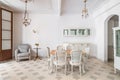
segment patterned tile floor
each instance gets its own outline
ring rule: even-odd
[[[89,59],[88,64],[88,69],[85,74],[82,74],[81,78],[78,72],[78,70],[77,66],[74,70],[74,73],[72,74],[71,75],[69,70],[67,73],[67,74],[66,76],[63,72],[63,69],[59,71],[57,75],[54,73],[50,73],[50,70],[48,70],[47,65],[47,61],[46,59],[33,61],[34,60],[28,61],[22,61],[18,62],[14,61],[4,62],[6,63],[0,63],[0,80],[120,80],[120,73],[114,74],[113,67],[111,64],[105,63],[102,62],[96,59],[93,58]]]

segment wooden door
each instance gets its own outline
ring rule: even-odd
[[[1,53],[2,49],[2,30],[1,32],[2,28],[2,9],[0,7],[0,62],[2,59],[2,51]]]
[[[0,40],[1,38],[0,43],[0,47],[1,53],[0,51],[1,55],[1,60],[5,60],[13,58],[12,57],[12,29],[13,23],[12,25],[13,21],[12,16],[13,18],[12,12],[5,9],[2,9],[1,7],[1,23],[0,30],[1,28],[0,33],[1,33],[0,36]]]

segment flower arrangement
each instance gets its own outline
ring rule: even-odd
[[[35,47],[36,45],[38,48],[39,44],[40,43],[35,43]]]

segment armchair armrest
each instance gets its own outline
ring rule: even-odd
[[[30,47],[28,51],[30,54],[31,52]]]
[[[18,49],[16,49],[15,52],[15,60],[17,60]]]
[[[30,47],[28,51],[29,55],[29,59],[30,61],[32,54],[31,56],[31,52]]]
[[[15,50],[15,55],[19,54],[18,53],[18,49]]]

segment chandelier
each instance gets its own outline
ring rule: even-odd
[[[23,21],[24,26],[27,27],[29,24],[30,26],[31,20],[29,17],[29,14],[27,8],[28,10],[27,6],[28,7],[27,5],[29,1],[30,2],[33,0],[20,0],[25,3],[25,9]]]
[[[82,10],[82,18],[84,18],[88,17],[88,9],[86,7],[87,0],[83,0],[84,4],[84,8]]]

